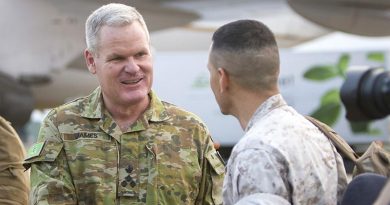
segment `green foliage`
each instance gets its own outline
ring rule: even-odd
[[[316,110],[311,114],[311,116],[321,121],[330,126],[333,126],[336,122],[339,117],[341,109],[341,107],[340,103],[329,103],[324,105],[323,105]]]
[[[345,78],[347,69],[348,69],[348,67],[350,60],[350,56],[347,54],[343,54],[340,58],[337,64],[337,67],[339,76]]]
[[[368,122],[350,122],[350,127],[354,134],[355,133],[366,133],[370,135],[380,135],[381,133],[381,131],[377,129],[370,129],[370,123]]]
[[[328,91],[321,97],[321,101],[319,107],[314,110],[311,114],[311,116],[325,123],[330,126],[333,126],[337,121],[341,114],[341,107],[342,109],[341,101],[339,95],[339,88],[335,88]],[[339,77],[345,79],[346,73],[347,72],[350,60],[350,54],[344,54],[340,56],[340,57],[336,65],[317,65],[310,68],[304,73],[304,78],[315,81],[323,81],[328,80]],[[380,134],[380,130],[376,129],[370,129],[370,122],[349,122],[351,130],[355,133],[366,133],[372,135],[376,135]],[[384,53],[378,52],[368,53],[367,58],[374,61],[383,62],[385,58]]]
[[[330,65],[320,65],[318,66],[314,66],[308,70],[304,73],[304,78],[311,80],[318,81],[322,81],[330,79],[337,76],[338,75],[334,66]]]
[[[326,92],[321,98],[320,106],[313,111],[312,116],[329,125],[329,126],[333,126],[337,121],[340,116],[341,110],[341,103],[339,95],[339,88],[335,89],[332,89]],[[304,78],[315,81],[323,81],[332,79],[338,77],[344,78],[351,57],[347,54],[343,54],[339,59],[336,65],[317,65],[310,68],[304,74]]]
[[[340,101],[339,92],[337,89],[332,89],[323,95],[321,99],[321,103],[320,107],[315,110],[311,115],[312,116],[317,119],[331,126],[334,125],[339,117],[341,110],[341,105]]]
[[[330,126],[333,126],[337,121],[341,114],[341,103],[339,89],[341,88],[335,88],[326,92],[321,98],[320,106],[313,111],[311,115],[316,118]],[[303,76],[307,79],[315,81],[323,81],[328,80],[339,77],[345,79],[346,73],[347,72],[350,60],[350,54],[342,54],[339,59],[336,65],[319,65],[313,66],[306,71]],[[377,129],[370,129],[370,122],[349,122],[351,129],[353,133],[366,133],[370,135],[377,135],[381,134],[381,131]],[[373,61],[384,63],[385,61],[385,54],[382,52],[374,52],[367,54],[367,59]]]
[[[384,63],[385,61],[385,54],[382,52],[372,52],[367,55],[367,59],[370,59],[368,60]]]
[[[333,89],[328,91],[321,97],[321,106],[324,105],[332,103],[340,103],[340,97],[339,90],[337,89]]]
[[[208,79],[207,75],[202,74],[198,76],[197,76],[193,83],[192,82],[192,87],[195,88],[205,88],[209,86],[209,77]]]

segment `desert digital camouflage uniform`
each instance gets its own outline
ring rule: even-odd
[[[198,117],[177,107],[159,100],[157,96],[151,91],[150,95],[151,101],[150,106],[145,112],[127,131],[123,133],[102,105],[101,91],[98,87],[89,97],[81,98],[52,110],[45,119],[41,128],[37,142],[31,149],[25,162],[26,167],[31,166],[31,204],[76,204],[83,205],[106,204],[145,204],[149,205],[160,204],[172,205],[179,204],[222,204],[222,185],[224,174],[224,166],[215,149],[207,129]]]
[[[346,173],[342,159],[328,139],[317,128],[287,104],[279,93],[267,99],[257,110],[248,124],[245,135],[235,146],[230,157],[227,167],[226,177],[224,182],[223,197],[225,205],[248,205],[265,205],[271,204],[286,205],[290,204],[299,205],[336,205],[341,198],[347,184]]]
[[[24,171],[22,164],[26,153],[25,154],[24,146],[18,135],[15,130],[11,127],[10,123],[0,116],[0,205],[26,205],[28,201],[28,173]]]

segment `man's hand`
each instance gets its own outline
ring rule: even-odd
[[[218,142],[214,142],[214,147],[217,151],[220,147],[222,145]]]

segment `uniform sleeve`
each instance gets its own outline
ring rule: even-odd
[[[213,142],[207,130],[203,131],[205,132],[200,132],[205,136],[201,136],[206,139],[204,155],[203,154],[201,165],[202,163],[202,174],[200,187],[199,194],[197,198],[197,203],[195,204],[202,205],[222,205],[222,189],[224,177],[224,173],[225,169],[223,160],[220,156],[218,152],[215,150]]]
[[[55,114],[52,111],[45,119],[42,125],[39,133],[38,140],[28,151],[27,157],[24,164],[25,168],[27,169],[31,167],[30,179],[31,183],[30,200],[30,204],[77,204],[75,191],[69,169],[67,165],[66,158],[63,148],[63,144],[58,129],[53,122],[55,118]]]
[[[246,204],[256,205],[273,204],[291,204],[287,201],[290,201],[289,196],[291,191],[288,184],[287,173],[288,172],[286,162],[281,154],[275,151],[255,149],[249,149],[239,153],[231,165],[231,172],[232,182],[230,184],[236,199],[238,199],[237,205]]]
[[[258,193],[256,194],[252,194],[245,197],[244,197],[236,203],[234,204],[237,205],[290,205],[290,203],[284,199],[284,198],[277,195],[264,193]]]
[[[26,204],[28,200],[28,174],[24,172],[22,164],[23,160],[25,156],[25,152],[24,147],[18,135],[15,130],[11,127],[10,123],[1,117],[0,118],[0,204],[7,204],[11,202],[9,201],[15,202],[11,204]]]

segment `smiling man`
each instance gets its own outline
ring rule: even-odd
[[[143,18],[134,8],[121,4],[108,4],[94,11],[86,21],[86,36],[87,48],[84,53],[89,72],[97,76],[100,86],[88,96],[80,98],[52,110],[45,119],[41,127],[37,143],[32,147],[24,164],[26,168],[31,167],[31,204],[190,204],[222,204],[221,194],[224,166],[215,149],[207,128],[197,116],[171,104],[161,101],[151,89],[153,80],[153,68],[149,34]]]

